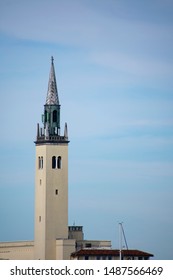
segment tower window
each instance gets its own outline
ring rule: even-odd
[[[47,111],[45,110],[44,119],[46,124],[47,120]]]
[[[57,111],[55,109],[53,112],[53,122],[57,122]]]
[[[61,159],[60,155],[57,159],[57,168],[60,169],[61,169],[62,162]]]
[[[43,157],[38,157],[38,167],[39,169],[43,169]]]
[[[41,222],[41,216],[39,216],[39,222]]]
[[[53,156],[52,159],[52,169],[61,169],[62,167],[62,160],[61,156],[55,157],[57,156]]]
[[[52,169],[55,169],[56,167],[56,157],[54,155],[52,158]]]
[[[56,195],[58,195],[58,189],[56,189],[55,192]]]

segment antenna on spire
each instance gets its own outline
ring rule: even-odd
[[[51,57],[51,61],[53,64],[54,59],[52,55]]]

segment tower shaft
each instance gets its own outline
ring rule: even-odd
[[[37,128],[37,135],[35,143],[36,144],[35,185],[35,259],[56,259],[56,239],[64,239],[68,238],[68,143],[69,143],[68,139],[67,124],[65,124],[65,131],[63,136],[60,135],[60,108],[58,95],[56,85],[56,80],[53,59],[52,60],[49,78],[47,98],[44,106],[43,125],[41,129],[38,123]],[[50,99],[50,93],[52,94]]]

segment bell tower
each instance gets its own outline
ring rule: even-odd
[[[65,124],[64,135],[60,135],[60,107],[55,72],[53,56],[51,59],[51,64],[46,101],[44,108],[44,113],[42,116],[43,127],[40,127],[37,123],[37,134],[35,143],[36,147],[35,184],[35,242],[34,240],[35,259],[56,259],[56,239],[64,239],[68,238],[68,143],[69,143],[68,139],[67,124]]]

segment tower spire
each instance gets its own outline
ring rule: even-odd
[[[46,102],[47,105],[59,105],[58,90],[57,91],[56,78],[54,64],[54,59],[52,55],[51,60],[51,65],[49,77],[48,86]]]
[[[46,103],[44,106],[44,112],[42,116],[43,128],[41,128],[38,124],[37,127],[37,135],[35,143],[37,144],[50,143],[69,143],[68,138],[67,124],[65,124],[65,128],[64,135],[61,136],[60,125],[60,107],[57,88],[55,71],[54,64],[54,59],[52,55],[51,60],[51,64],[49,77],[47,95],[46,99]]]

